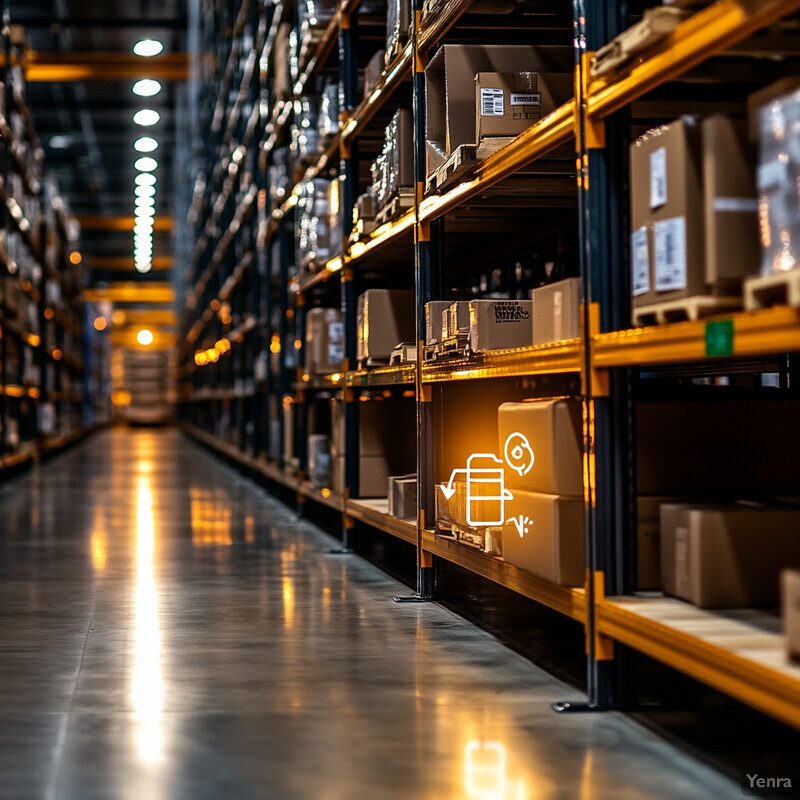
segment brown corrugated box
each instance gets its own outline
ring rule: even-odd
[[[475,143],[479,144],[482,139],[489,137],[514,137],[545,116],[553,112],[569,95],[572,90],[573,77],[569,75],[549,75],[536,72],[480,72],[475,75]]]
[[[705,237],[705,280],[714,292],[739,292],[743,278],[758,271],[761,255],[757,213],[758,207],[755,183],[755,155],[746,138],[745,122],[738,122],[721,115],[705,118],[701,124]]]
[[[571,399],[554,399],[504,403],[498,409],[498,454],[504,456],[508,437],[515,433],[523,434],[533,452],[533,464],[530,469],[522,474],[510,466],[505,467],[505,484],[513,491],[521,489],[538,493],[583,497],[582,463],[583,459],[581,407],[579,402]],[[526,467],[528,460],[524,457],[514,463]]]
[[[531,319],[532,302],[521,300],[474,300],[469,303],[470,322],[469,327],[469,345],[473,352],[480,352],[503,349],[510,349],[532,345],[532,328]]]
[[[344,328],[342,312],[338,309],[313,308],[306,315],[306,370],[310,375],[335,373],[341,370],[344,356]]]
[[[662,504],[661,509],[661,560],[664,591],[691,602],[702,608],[777,607],[779,600],[779,572],[785,567],[800,567],[800,510],[754,505],[718,505]]]
[[[503,558],[506,562],[527,570],[537,576],[562,586],[582,586],[585,580],[586,561],[585,552],[584,509],[582,498],[542,494],[515,489],[513,500],[508,501],[506,509],[506,523],[502,530],[502,542]]]
[[[395,346],[401,342],[414,340],[415,311],[414,306],[414,292],[409,290],[370,289],[359,296],[357,307],[357,326],[358,330],[357,351],[357,359],[375,359],[388,362],[391,353]]]
[[[795,494],[800,484],[798,454],[800,450],[800,404],[795,401],[758,401],[741,399],[734,401],[682,401],[638,403],[636,407],[637,491],[643,495],[741,496]]]
[[[425,305],[426,335],[426,344],[438,343],[442,338],[442,314],[449,310],[451,304],[450,301],[431,301]]]
[[[390,476],[388,480],[388,513],[398,519],[416,519],[417,509],[417,476],[414,472],[403,476]]]
[[[660,509],[662,504],[680,502],[683,498],[672,496],[639,496],[636,501],[637,511],[637,574],[636,589],[642,591],[661,589],[660,517]]]
[[[792,658],[796,659],[800,657],[800,571],[786,569],[781,574],[781,599],[782,621],[787,653]]]
[[[427,175],[437,169],[457,147],[463,144],[475,144],[475,76],[482,72],[512,72],[525,71],[572,76],[574,67],[571,47],[553,46],[470,45],[443,45],[425,68],[426,140],[426,154]],[[567,101],[572,93],[571,83],[567,96],[553,98],[558,104]]]
[[[571,278],[534,289],[532,293],[533,344],[538,345],[577,338],[580,334],[581,283],[579,278]]]

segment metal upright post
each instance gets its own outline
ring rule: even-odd
[[[576,57],[580,91],[578,106],[580,117],[578,151],[580,163],[579,198],[584,351],[583,376],[585,451],[589,469],[586,504],[588,587],[587,660],[589,704],[559,704],[558,710],[612,709],[626,704],[622,693],[631,685],[623,679],[624,659],[610,641],[596,634],[596,604],[607,594],[619,594],[633,590],[635,542],[635,490],[632,450],[632,418],[630,408],[630,378],[627,370],[612,370],[600,375],[592,369],[591,344],[593,334],[627,327],[630,319],[630,296],[626,228],[627,168],[626,162],[627,122],[621,115],[598,124],[587,117],[585,91],[591,54],[625,28],[627,3],[613,3],[606,0],[574,0]]]
[[[355,46],[357,35],[357,14],[340,13],[339,25],[340,101],[342,121],[355,109],[358,84],[358,67]],[[346,387],[343,389],[344,411],[344,438],[345,454],[344,487],[345,500],[358,496],[359,477],[358,438],[358,408],[355,391]],[[345,327],[345,371],[355,368],[357,352],[357,287],[353,270],[346,263],[341,272],[341,306]],[[358,193],[358,154],[357,143],[343,138],[340,149],[340,167],[343,181],[340,205],[347,210],[354,207]],[[342,545],[341,553],[352,553],[355,546],[354,523],[346,512],[343,516]],[[346,243],[352,228],[352,215],[343,214],[342,240]]]
[[[416,372],[417,489],[418,495],[417,532],[417,593],[410,597],[395,597],[396,602],[425,602],[434,598],[436,592],[434,557],[423,549],[423,533],[435,519],[435,460],[434,443],[433,388],[422,384],[422,365],[426,338],[425,305],[441,294],[441,242],[443,235],[443,220],[439,219],[432,223],[422,223],[419,219],[419,208],[424,196],[426,179],[425,72],[427,53],[418,49],[418,35],[423,4],[421,0],[413,0],[413,86],[415,205],[415,278],[417,355]]]

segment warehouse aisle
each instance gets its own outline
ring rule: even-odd
[[[0,799],[200,800],[207,798],[298,800],[467,799],[485,800],[723,798],[739,795],[739,787],[677,752],[651,734],[618,715],[556,716],[547,703],[578,695],[457,616],[435,605],[395,605],[390,597],[406,590],[359,558],[325,556],[332,541],[172,430],[106,431],[34,472],[0,487],[2,557],[0,561]]]

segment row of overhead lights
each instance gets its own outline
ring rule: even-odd
[[[145,273],[152,269],[156,182],[155,170],[159,164],[152,155],[158,148],[158,140],[152,136],[141,136],[134,141],[134,150],[142,155],[135,161],[134,166],[137,171],[135,183],[134,266],[138,272]],[[161,85],[159,81],[145,77],[135,82],[132,88],[133,93],[140,97],[153,97],[161,91]],[[133,48],[134,54],[143,57],[150,57],[158,55],[163,51],[163,45],[159,40],[145,39],[136,43]],[[133,115],[134,124],[144,127],[152,127],[160,121],[160,113],[154,109],[142,108]]]

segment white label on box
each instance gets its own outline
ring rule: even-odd
[[[528,105],[541,106],[541,93],[510,93],[510,105],[514,106]]]
[[[504,93],[502,89],[488,88],[482,88],[480,91],[480,98],[481,116],[502,116],[504,113]]]
[[[329,338],[328,347],[328,364],[341,364],[344,358],[344,322],[330,322],[328,333]]]
[[[788,164],[782,161],[776,160],[759,165],[757,172],[757,187],[759,191],[763,192],[778,188],[786,184],[789,179],[788,168]]]
[[[650,207],[654,209],[667,203],[667,157],[666,148],[660,148],[650,154]]]
[[[756,198],[719,197],[714,199],[713,204],[713,208],[715,212],[752,213],[756,213],[758,209],[758,202]]]
[[[654,266],[656,291],[667,291],[685,289],[687,285],[686,228],[686,220],[682,216],[656,222],[654,226],[655,254],[655,262]]]
[[[631,234],[631,256],[632,270],[631,283],[633,296],[645,294],[650,290],[649,259],[647,228],[642,226]]]

